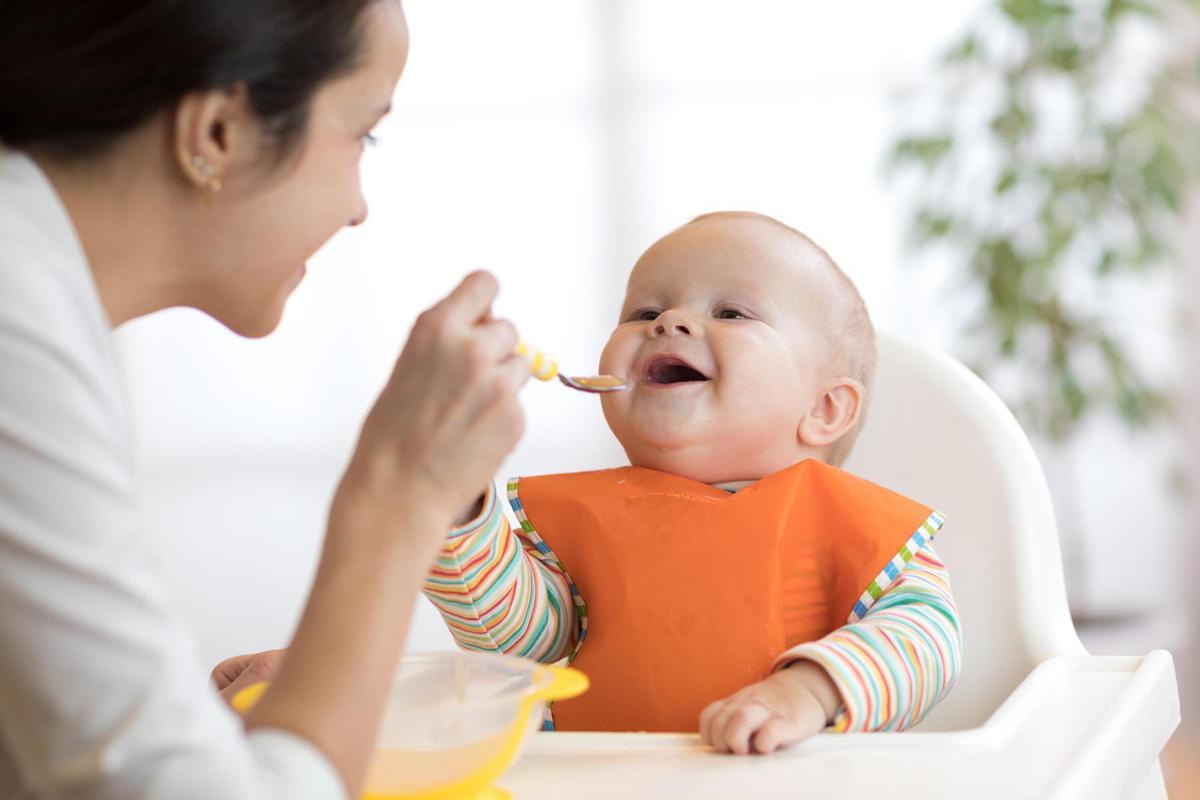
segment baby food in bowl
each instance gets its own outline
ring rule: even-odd
[[[576,696],[588,688],[584,674],[570,668],[549,666],[508,656],[461,652],[404,655],[396,671],[364,789],[363,800],[480,800],[507,796],[490,786],[514,761],[527,734],[539,727],[546,702]],[[234,702],[239,711],[248,708],[266,687],[262,684],[240,693]]]

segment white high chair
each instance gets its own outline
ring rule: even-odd
[[[950,569],[964,632],[964,666],[957,686],[920,726],[906,733],[826,734],[767,758],[722,756],[705,751],[695,737],[640,734],[541,733],[501,784],[521,798],[666,798],[849,797],[996,798],[1166,798],[1158,756],[1180,719],[1172,657],[1163,650],[1139,657],[1088,656],[1068,615],[1055,522],[1045,478],[1027,439],[1010,412],[990,389],[958,362],[883,335],[871,414],[847,469],[934,506],[946,514],[949,522],[935,545]]]

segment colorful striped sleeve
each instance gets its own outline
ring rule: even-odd
[[[845,625],[818,641],[806,643],[791,649],[777,660],[776,668],[804,658],[822,665],[836,684],[845,704],[830,729],[841,732],[898,731],[914,726],[948,693],[960,672],[962,649],[960,627],[947,570],[927,540],[886,590],[858,620]]]
[[[565,574],[552,562],[541,561],[533,552],[535,545],[512,530],[496,491],[489,485],[481,514],[473,521],[450,532],[422,588],[425,595],[439,611],[459,646],[468,650],[503,653],[550,663],[569,655],[577,638],[575,613]]]

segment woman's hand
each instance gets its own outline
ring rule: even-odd
[[[529,363],[513,354],[518,336],[510,323],[492,319],[490,309],[499,287],[489,274],[477,273],[468,276],[448,297],[419,317],[389,380],[364,423],[354,455],[334,498],[321,560],[309,599],[286,658],[270,688],[246,718],[246,726],[289,730],[309,740],[327,755],[344,779],[348,795],[355,796],[366,769],[420,584],[456,514],[475,500],[521,436],[524,425],[516,393],[530,375]]]
[[[236,656],[223,661],[212,670],[211,679],[222,698],[227,704],[231,704],[235,695],[243,689],[257,683],[272,680],[282,663],[286,652],[284,648],[252,654]]]
[[[419,317],[385,387],[364,424],[358,445],[335,505],[335,512],[357,513],[347,507],[365,504],[385,512],[421,516],[442,532],[463,509],[472,505],[524,431],[524,418],[516,395],[531,373],[527,361],[514,354],[518,334],[509,322],[491,318],[491,306],[499,287],[492,275],[479,272],[469,275],[449,296]],[[431,559],[438,542],[431,539],[426,549]]]

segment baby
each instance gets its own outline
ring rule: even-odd
[[[959,670],[961,642],[948,576],[930,543],[943,518],[930,509],[841,470],[864,418],[875,359],[874,331],[859,293],[827,253],[802,234],[766,215],[724,211],[699,217],[650,246],[632,271],[620,319],[601,356],[600,372],[630,378],[631,389],[602,396],[606,420],[630,459],[630,468],[510,480],[506,496],[521,528],[512,533],[495,492],[488,490],[466,524],[452,531],[424,587],[462,648],[519,655],[549,663],[566,657],[591,677],[592,689],[580,698],[555,704],[553,725],[560,730],[696,731],[718,751],[770,753],[831,726],[842,731],[900,730],[918,722],[949,690]]]

